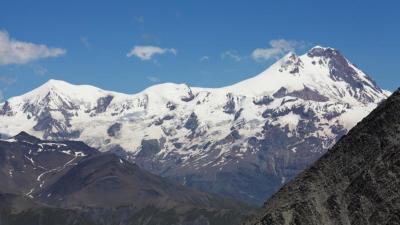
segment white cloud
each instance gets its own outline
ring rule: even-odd
[[[150,60],[153,56],[158,54],[162,55],[163,54],[170,53],[175,55],[177,54],[177,50],[173,48],[162,48],[155,46],[134,46],[134,47],[127,55],[127,57],[130,57],[135,56],[141,59],[142,60]]]
[[[200,58],[200,62],[208,61],[209,59],[209,57],[207,56],[203,56]]]
[[[156,83],[161,81],[159,77],[153,76],[147,76],[146,78],[150,81]]]
[[[237,62],[242,60],[242,57],[235,51],[233,50],[229,50],[231,51],[225,51],[225,52],[221,54],[221,58],[224,59],[229,58]]]
[[[50,48],[45,45],[41,44],[37,44],[15,40],[16,39],[12,39],[6,31],[0,31],[0,65],[17,64],[23,64],[40,59],[45,58],[53,57],[57,57],[65,54],[67,50],[60,48]]]
[[[277,40],[272,40],[269,42],[270,46],[269,48],[258,48],[253,51],[251,55],[254,60],[268,60],[272,58],[277,58],[288,52],[297,50],[296,49],[304,46],[304,43],[295,41],[290,41],[283,39],[279,39]]]

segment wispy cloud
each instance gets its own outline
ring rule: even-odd
[[[153,76],[147,76],[146,79],[154,83],[157,83],[161,81],[159,77]]]
[[[37,44],[15,40],[16,39],[12,39],[6,31],[0,31],[0,65],[19,64],[23,64],[40,59],[53,57],[57,57],[65,54],[67,50],[60,48],[52,48],[42,44]]]
[[[271,40],[269,43],[270,47],[264,48],[258,48],[254,50],[253,51],[251,55],[253,59],[258,61],[260,60],[264,60],[275,59],[279,57],[280,57],[286,53],[291,51],[295,51],[298,48],[303,48],[305,44],[303,43],[305,42],[294,41],[282,39],[279,39],[275,40]]]
[[[226,51],[221,54],[221,58],[224,59],[231,59],[237,62],[241,61],[243,58],[234,50],[228,50],[230,51]]]
[[[175,55],[177,54],[177,50],[173,48],[163,48],[156,46],[134,46],[130,52],[128,54],[127,52],[127,57],[131,57],[134,56],[139,58],[144,61],[152,59],[153,56],[158,54],[160,55],[168,53]]]
[[[202,56],[199,60],[200,62],[204,62],[209,60],[209,56]]]
[[[80,37],[80,41],[83,46],[88,49],[92,46],[92,45],[88,38],[86,37]]]

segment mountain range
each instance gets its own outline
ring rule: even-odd
[[[338,143],[314,164],[288,184],[284,186],[281,190],[265,203],[264,212],[246,223],[254,225],[321,225],[365,225],[400,224],[400,124],[400,90],[398,90],[346,135],[342,137]]]
[[[229,200],[188,188],[142,170],[137,166],[111,153],[102,153],[80,142],[72,141],[43,141],[22,131],[20,134],[0,142],[0,208],[0,224],[15,225],[70,225],[74,224],[97,225],[107,224],[136,225],[154,224],[165,225],[177,224],[182,225],[237,224],[255,209],[243,203]]]
[[[137,94],[126,94],[103,90],[89,85],[73,85],[63,81],[52,80],[25,94],[11,98],[0,104],[0,133],[4,139],[24,131],[48,141],[78,140],[104,152],[112,152],[150,172],[191,187],[251,203],[260,204],[320,157],[359,121],[391,94],[383,90],[366,74],[349,61],[338,50],[317,46],[300,56],[290,52],[257,76],[226,87],[216,88],[191,87],[185,84],[164,83],[150,87]],[[78,196],[71,196],[71,203],[77,201]],[[48,190],[47,195],[58,193]],[[85,171],[75,171],[78,175]],[[27,181],[18,181],[24,185]]]

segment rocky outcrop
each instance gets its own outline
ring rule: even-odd
[[[400,224],[400,132],[400,90],[392,95],[337,143],[333,148],[307,170],[299,175],[296,179],[284,186],[281,190],[265,203],[264,212],[246,223],[254,225],[343,225],[367,225]]]
[[[227,113],[228,114],[234,114],[235,112],[235,100],[234,96],[230,93],[226,94],[227,100],[224,106],[223,107],[223,112]]]
[[[309,100],[319,102],[325,102],[329,100],[329,98],[318,93],[317,91],[313,90],[306,86],[303,86],[305,87],[301,90],[298,90],[290,92],[288,92],[286,88],[282,88],[275,92],[273,96],[277,98],[281,98],[287,96],[289,96],[299,98],[305,100]]]
[[[198,119],[197,115],[193,112],[192,112],[189,117],[186,121],[184,125],[185,128],[192,131],[192,132],[196,132],[195,131],[199,125],[198,124]]]
[[[94,110],[97,113],[101,113],[105,112],[107,108],[110,104],[113,99],[113,96],[109,95],[108,95],[107,96],[99,98],[97,101],[97,105]]]
[[[118,123],[115,123],[112,125],[107,129],[107,134],[111,137],[115,137],[119,135],[117,134],[119,134],[122,127],[122,124],[117,122]]]
[[[273,103],[273,98],[270,96],[262,96],[261,98],[253,100],[253,103],[256,105],[267,105],[271,103],[272,101]]]
[[[5,101],[3,106],[0,110],[0,115],[7,116],[12,116],[13,114],[12,115],[12,110],[10,106],[8,101]]]

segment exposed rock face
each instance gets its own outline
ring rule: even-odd
[[[3,105],[3,106],[0,111],[0,115],[7,116],[12,116],[12,110],[10,106],[8,101],[5,101]]]
[[[26,131],[48,140],[59,140],[70,139],[82,141],[101,151],[113,151],[153,173],[167,177],[179,183],[258,204],[275,192],[284,184],[322,155],[344,134],[388,96],[387,92],[380,89],[367,75],[357,68],[335,50],[330,48],[316,47],[300,57],[292,53],[285,56],[259,75],[227,87],[215,88],[199,88],[181,84],[166,83],[152,86],[137,94],[125,94],[108,91],[86,85],[74,85],[61,81],[51,80],[31,92],[9,99],[0,105],[0,134],[6,137],[15,135],[21,131]]]
[[[311,89],[306,86],[305,85],[304,89],[296,91],[294,91],[290,93],[288,93],[288,96],[297,97],[306,100],[308,100],[320,102],[324,102],[329,101],[329,98],[322,95],[318,93],[318,92]]]
[[[107,108],[110,104],[113,98],[113,96],[109,95],[107,95],[107,96],[99,98],[97,101],[97,105],[94,110],[95,110],[96,113],[101,113],[105,112]]]
[[[151,139],[149,140],[142,140],[142,143],[140,152],[138,153],[138,157],[144,157],[144,158],[148,157],[153,156],[158,153],[161,149],[161,147],[159,141],[155,139]]]
[[[227,94],[227,99],[226,103],[223,108],[223,111],[228,114],[234,114],[235,112],[235,101],[234,96],[230,93]]]
[[[391,96],[346,135],[327,153],[312,166],[284,187],[269,200],[265,204],[263,213],[245,224],[273,225],[358,225],[400,224],[400,108],[400,89]]]
[[[193,100],[195,97],[195,96],[192,91],[191,88],[186,85],[185,84],[184,90],[185,88],[185,91],[184,95],[181,96],[181,100],[185,102],[189,102]]]
[[[262,96],[262,97],[258,99],[254,99],[253,102],[256,105],[267,105],[271,103],[272,101],[273,103],[273,98],[269,96]]]
[[[185,187],[144,171],[136,165],[129,162],[112,153],[101,153],[80,142],[68,141],[58,142],[41,140],[26,133],[21,133],[14,137],[0,142],[0,224],[11,225],[78,225],[82,224],[87,225],[145,225],[149,224],[172,225],[204,225],[237,224],[254,209],[240,202],[228,200]],[[150,141],[142,145],[147,149],[158,143],[157,141]]]
[[[107,130],[108,135],[111,137],[119,136],[118,135],[122,127],[122,124],[120,123],[114,123],[114,124],[110,126]]]
[[[185,123],[184,126],[185,128],[192,131],[193,133],[197,129],[199,125],[198,124],[198,119],[197,115],[193,112],[194,113],[191,113],[189,117]]]
[[[317,92],[319,91],[313,90],[311,89],[306,86],[305,85],[303,89],[290,92],[285,88],[283,88],[283,87],[273,94],[273,96],[277,98],[281,98],[287,96],[289,96],[299,98],[305,100],[309,100],[319,102],[324,102],[329,101],[329,98],[322,95]]]

